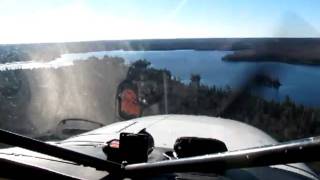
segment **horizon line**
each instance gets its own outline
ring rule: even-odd
[[[17,42],[9,43],[1,43],[0,41],[0,46],[20,45],[25,45],[44,44],[56,44],[73,43],[77,43],[96,42],[105,42],[110,41],[108,42],[117,41],[148,41],[153,40],[151,41],[162,40],[187,40],[206,39],[320,39],[320,37],[316,36],[304,37],[293,37],[281,36],[277,37],[271,36],[264,36],[249,37],[251,36],[243,37],[239,37],[236,36],[232,37],[191,37],[165,38],[137,38],[117,39],[109,39],[89,40],[82,40],[76,41],[78,40],[70,41],[61,41],[33,42],[27,42],[15,43]]]

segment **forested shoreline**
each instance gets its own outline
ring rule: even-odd
[[[229,87],[221,88],[202,84],[200,75],[190,74],[190,84],[183,83],[178,77],[173,77],[170,71],[153,68],[147,60],[139,60],[132,64],[129,69],[131,81],[143,81],[144,84],[155,82],[158,87],[147,90],[158,96],[164,96],[163,87],[163,73],[167,74],[167,79],[168,89],[167,94],[168,98],[168,113],[173,114],[189,114],[215,116],[236,120],[247,123],[265,131],[273,137],[281,141],[288,140],[316,135],[320,133],[320,109],[308,107],[300,104],[296,104],[289,96],[282,102],[270,101],[266,100],[261,97],[252,94],[248,91],[242,93],[231,103],[224,109],[224,105],[230,101],[234,97],[236,90]],[[162,97],[157,100],[150,101],[149,106],[156,103],[160,104],[159,114],[164,113],[164,102]]]

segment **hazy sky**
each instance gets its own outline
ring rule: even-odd
[[[103,40],[114,39],[138,39],[161,38],[185,38],[208,37],[320,37],[320,0],[50,0],[0,0],[0,43],[58,42],[69,41]]]

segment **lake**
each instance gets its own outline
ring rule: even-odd
[[[81,55],[79,54],[73,54],[73,56],[81,57],[85,58],[91,56],[101,57],[105,55],[112,56],[122,57],[128,62],[132,62],[141,59],[145,59],[151,62],[153,67],[158,68],[164,68],[170,70],[173,75],[179,78],[184,82],[188,83],[190,78],[190,74],[199,74],[201,77],[201,82],[205,84],[218,86],[219,87],[226,87],[224,86],[236,87],[246,78],[249,72],[256,69],[260,66],[263,65],[268,68],[276,69],[271,76],[278,77],[282,85],[278,90],[270,88],[263,88],[262,96],[268,99],[273,99],[279,101],[283,100],[287,95],[299,104],[314,106],[320,106],[320,97],[318,93],[320,92],[320,85],[318,82],[320,79],[320,66],[293,65],[289,64],[269,62],[258,63],[254,62],[230,62],[222,61],[223,56],[232,52],[228,51],[204,51],[186,50],[164,51],[127,51],[117,50],[115,51],[107,51],[86,53]]]
[[[111,56],[123,57],[128,63],[141,59],[145,59],[151,62],[153,67],[158,68],[162,68],[170,70],[173,75],[179,78],[183,82],[188,83],[190,78],[190,74],[199,74],[201,77],[201,83],[209,85],[214,85],[220,87],[230,86],[231,87],[236,87],[248,76],[248,72],[257,69],[261,65],[275,70],[272,75],[273,76],[278,78],[282,84],[279,89],[263,88],[262,96],[268,99],[273,99],[279,101],[283,100],[287,95],[297,103],[312,106],[320,106],[320,98],[319,94],[320,90],[320,66],[294,65],[290,64],[265,62],[261,63],[253,62],[230,62],[222,61],[222,57],[227,54],[233,52],[227,51],[207,51],[185,50],[163,51],[128,51],[117,50],[113,51],[104,51],[84,53],[65,54],[53,61],[42,65],[37,64],[37,66],[47,66],[53,64],[55,67],[60,65],[65,66],[72,65],[72,62],[81,59],[83,60],[93,56],[100,58],[106,55]],[[6,69],[14,69],[18,64],[8,64],[1,68]],[[19,65],[18,68],[25,68]]]

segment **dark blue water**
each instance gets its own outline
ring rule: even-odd
[[[232,52],[226,51],[205,51],[183,50],[177,50],[175,51],[108,51],[91,53],[87,56],[93,55],[102,56],[100,55],[116,56],[124,58],[128,63],[140,59],[145,59],[151,62],[153,67],[160,68],[164,68],[170,70],[173,75],[185,82],[189,82],[190,74],[197,74],[201,75],[201,81],[203,84],[214,85],[220,87],[224,87],[228,85],[231,87],[237,87],[252,69],[257,69],[261,64],[272,69],[276,69],[271,76],[278,77],[282,85],[278,90],[270,88],[263,88],[263,96],[268,99],[274,99],[280,101],[284,99],[287,95],[297,103],[312,106],[320,106],[320,66],[293,65],[281,63],[266,63],[244,62],[227,62],[221,60],[223,56]]]

